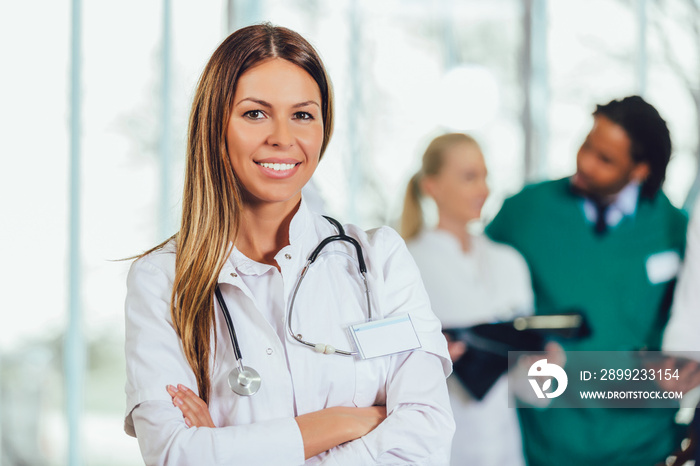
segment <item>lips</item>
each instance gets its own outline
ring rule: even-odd
[[[300,166],[301,162],[291,159],[263,159],[264,160],[253,161],[260,169],[263,174],[268,177],[277,179],[284,178],[291,176],[297,171],[298,166]]]

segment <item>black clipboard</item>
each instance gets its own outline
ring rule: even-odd
[[[543,351],[546,343],[553,339],[578,339],[588,337],[591,332],[584,315],[578,311],[560,314],[529,316],[519,317],[511,321],[483,324],[467,327],[442,329],[452,340],[465,342],[468,349],[461,358],[453,362],[453,372],[470,394],[478,400],[483,399],[493,385],[508,369],[508,351]]]

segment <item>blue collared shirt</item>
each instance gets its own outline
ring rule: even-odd
[[[614,227],[618,225],[625,216],[632,216],[635,214],[640,191],[640,186],[638,182],[632,181],[621,190],[610,204],[606,212],[606,223],[608,227]],[[583,210],[587,221],[592,224],[596,223],[598,214],[594,204],[589,198],[584,198],[582,202]]]

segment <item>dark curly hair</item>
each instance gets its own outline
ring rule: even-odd
[[[618,100],[614,100],[604,105],[598,105],[593,113],[594,116],[603,115],[624,129],[631,141],[631,157],[637,163],[648,163],[650,174],[643,184],[641,190],[641,196],[652,199],[661,188],[665,178],[666,168],[670,159],[672,148],[670,134],[666,123],[655,108],[639,96],[634,95]]]

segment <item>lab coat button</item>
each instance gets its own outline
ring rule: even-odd
[[[234,278],[238,276],[236,273],[233,272],[229,274],[232,276],[230,277],[234,277]]]
[[[284,257],[289,260],[290,259],[293,257],[289,254],[285,254],[285,255]]]
[[[269,356],[270,355],[273,353],[273,349],[271,348],[267,348],[266,352]]]

